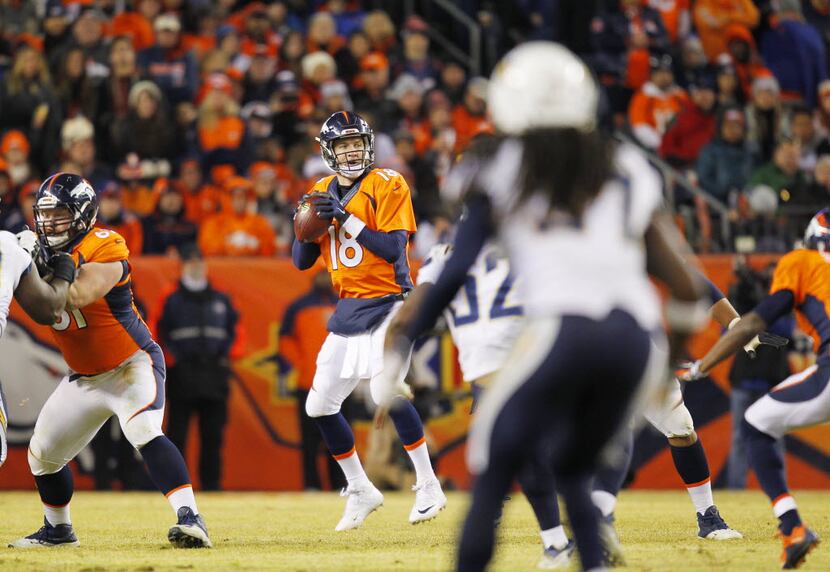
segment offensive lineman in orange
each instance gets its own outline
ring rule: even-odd
[[[34,212],[41,252],[64,252],[71,255],[79,269],[77,278],[70,288],[60,319],[52,325],[54,338],[72,372],[63,379],[41,409],[29,447],[28,458],[44,507],[44,526],[34,533],[11,543],[10,548],[35,548],[79,545],[71,523],[69,505],[73,492],[72,472],[67,465],[91,440],[106,421],[115,414],[118,418],[124,435],[141,454],[155,484],[166,496],[179,520],[168,532],[169,542],[180,548],[211,547],[206,527],[197,509],[187,468],[180,452],[162,432],[165,371],[164,358],[133,302],[128,251],[123,238],[115,232],[94,227],[98,206],[95,192],[88,181],[77,175],[59,172],[44,180],[38,191]]]
[[[323,125],[318,139],[323,159],[336,174],[316,181],[311,191],[318,217],[332,220],[327,233],[315,242],[294,242],[292,252],[294,264],[301,270],[310,269],[322,255],[340,300],[328,324],[329,333],[317,357],[315,377],[306,403],[306,413],[316,421],[329,450],[344,472],[348,485],[343,494],[348,497],[344,514],[336,527],[337,531],[358,528],[370,513],[382,505],[383,496],[366,476],[355,449],[354,434],[340,411],[341,404],[361,380],[369,380],[373,401],[379,402],[377,380],[383,369],[383,342],[388,324],[413,286],[408,257],[408,238],[416,229],[409,187],[401,175],[390,169],[374,168],[374,135],[368,124],[354,112],[340,111],[331,115]],[[409,400],[399,398],[390,411],[390,416],[415,468],[417,477],[415,502],[408,520],[413,524],[434,518],[446,506],[446,499],[430,461],[420,417]]]

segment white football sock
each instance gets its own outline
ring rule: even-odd
[[[413,463],[415,470],[417,483],[421,484],[429,480],[436,478],[429,456],[428,448],[423,438],[412,447],[404,446]]]
[[[59,507],[44,504],[44,514],[47,520],[53,527],[61,524],[71,524],[70,513],[70,506],[68,502],[66,505]]]
[[[600,490],[595,490],[591,492],[591,499],[593,503],[600,511],[603,517],[606,517],[614,513],[617,501],[617,498],[609,492]]]
[[[702,514],[711,506],[714,504],[711,486],[711,482],[708,478],[703,484],[691,487],[687,487],[687,490],[697,513]]]
[[[364,485],[371,484],[363,468],[355,449],[353,449],[344,456],[334,456],[342,470],[348,482],[348,486],[356,485],[360,486]]]
[[[544,548],[552,547],[558,550],[564,549],[568,543],[568,539],[566,534],[562,525],[560,525],[553,528],[541,531],[540,533]]]
[[[196,504],[195,498],[191,484],[187,484],[174,489],[166,495],[166,496],[172,507],[174,512],[178,513],[179,508],[184,507],[188,507],[192,510],[194,514],[199,514]]]

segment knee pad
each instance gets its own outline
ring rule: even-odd
[[[145,411],[126,421],[121,423],[121,427],[124,434],[127,439],[135,449],[139,449],[154,439],[163,435],[162,427],[163,415],[163,409]]]
[[[36,436],[33,436],[30,442],[27,455],[28,461],[32,475],[37,476],[42,476],[57,473],[67,464],[67,460],[57,459],[53,453],[42,447]]]
[[[320,396],[319,392],[311,390],[309,393],[305,403],[305,410],[307,415],[311,418],[315,418],[329,415],[333,415],[339,412],[339,407],[336,408],[326,404],[324,399]]]
[[[656,429],[663,433],[666,438],[685,438],[691,436],[694,432],[694,423],[691,414],[683,402],[681,404],[659,417],[649,417],[648,419]]]

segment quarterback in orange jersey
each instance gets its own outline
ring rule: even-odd
[[[69,505],[73,491],[72,473],[67,465],[91,440],[106,421],[114,415],[118,417],[124,435],[141,454],[156,486],[165,494],[177,515],[178,521],[168,532],[168,539],[176,548],[211,547],[206,527],[197,509],[187,468],[180,452],[162,432],[165,368],[163,355],[137,311],[133,299],[128,250],[122,237],[115,232],[94,227],[98,206],[96,195],[89,182],[75,174],[57,173],[45,180],[38,190],[35,213],[40,250],[48,258],[54,253],[69,253],[79,268],[76,280],[69,289],[60,318],[52,324],[54,339],[71,369],[41,409],[29,446],[28,458],[44,507],[44,526],[34,533],[11,543],[10,547],[25,548],[79,545],[71,524]]]
[[[306,413],[316,421],[330,452],[340,465],[348,483],[343,495],[348,497],[344,514],[336,527],[338,531],[359,527],[369,514],[381,506],[384,497],[366,476],[355,449],[354,435],[340,410],[342,403],[362,380],[369,380],[373,401],[380,402],[377,381],[383,369],[383,341],[388,324],[412,288],[408,252],[409,237],[416,229],[409,187],[399,173],[389,169],[374,169],[374,135],[368,124],[354,112],[340,111],[330,116],[323,125],[318,139],[323,159],[336,174],[319,180],[311,189],[317,216],[331,221],[328,232],[315,242],[294,241],[292,252],[294,263],[301,270],[312,268],[320,256],[324,260],[339,300],[328,325],[329,333],[317,357],[315,374],[306,404]],[[430,461],[420,417],[410,401],[398,398],[390,409],[390,416],[416,470],[416,500],[408,519],[413,524],[434,518],[446,506],[446,499]],[[407,366],[397,382],[402,385]]]
[[[803,371],[784,380],[752,405],[745,413],[743,427],[747,441],[749,461],[762,488],[772,502],[774,515],[778,518],[783,545],[781,564],[783,568],[797,568],[819,541],[818,536],[802,523],[796,504],[788,489],[783,455],[775,446],[775,441],[790,432],[800,428],[830,422],[830,208],[825,208],[812,219],[805,233],[803,249],[795,250],[781,258],[774,273],[769,295],[717,342],[703,359],[693,364],[684,377],[689,381],[704,375],[779,318],[795,310],[799,327],[815,339],[816,363]]]

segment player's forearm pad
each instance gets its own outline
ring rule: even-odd
[[[60,253],[55,256],[51,264],[54,278],[63,280],[71,284],[75,281],[76,272],[75,263],[71,256],[65,253]]]

